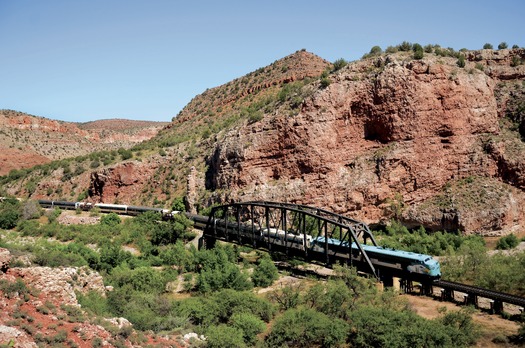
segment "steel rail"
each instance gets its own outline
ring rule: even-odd
[[[525,298],[518,296],[505,293],[483,288],[470,285],[443,280],[437,280],[431,285],[446,289],[463,292],[470,295],[473,295],[489,299],[503,302],[509,304],[525,307]]]

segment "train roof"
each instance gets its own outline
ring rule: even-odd
[[[413,260],[424,262],[431,260],[432,256],[424,254],[415,253],[413,252],[393,249],[376,246],[362,245],[363,249],[367,252],[377,252],[386,255],[395,256],[412,259]]]
[[[416,253],[408,251],[392,249],[379,246],[373,246],[361,244],[362,248],[367,252],[374,252],[386,255],[397,257],[401,257],[407,259],[411,259],[417,261],[426,262],[433,259],[430,255]],[[332,238],[328,238],[328,244],[341,246],[348,247],[348,242]],[[325,243],[325,237],[319,236],[314,239],[321,243]],[[352,249],[356,249],[357,246],[354,241],[352,244]]]

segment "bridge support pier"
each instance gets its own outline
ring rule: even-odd
[[[216,241],[216,239],[211,237],[205,236],[203,236],[199,239],[198,244],[198,249],[200,250],[204,248],[205,249],[210,249],[214,248]]]
[[[491,314],[502,314],[503,312],[503,302],[498,300],[490,300],[490,310]]]
[[[465,294],[463,304],[466,305],[474,305],[476,309],[477,307],[478,309],[478,296],[470,294]]]
[[[402,280],[401,279],[397,277],[393,277],[393,287],[396,291],[400,292],[401,290],[401,284]]]
[[[454,291],[451,289],[441,289],[441,300],[444,301],[453,301],[454,299]]]

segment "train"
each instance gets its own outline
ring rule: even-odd
[[[333,238],[326,238],[322,236],[313,237],[307,234],[298,234],[274,228],[255,229],[250,226],[241,226],[239,233],[241,237],[256,239],[267,245],[289,248],[304,252],[314,253],[320,256],[329,254],[332,259],[345,262],[350,261],[356,264],[365,264],[366,261],[362,252],[355,242],[350,243]],[[360,246],[375,267],[389,274],[402,277],[409,276],[414,279],[431,281],[440,279],[441,273],[439,261],[429,255],[371,245],[361,244]],[[185,213],[194,223],[195,227],[204,230],[209,224],[213,225],[215,230],[222,231],[228,230],[233,231],[238,227],[237,223],[216,219],[211,219],[206,216]],[[236,238],[237,232],[230,232],[230,238]]]
[[[365,252],[373,265],[387,273],[402,276],[408,275],[413,278],[435,281],[441,277],[440,263],[430,255],[363,244],[358,247],[355,242],[350,244],[346,241],[320,236],[315,237],[307,234],[299,234],[270,227],[260,229],[240,224],[239,232],[229,232],[232,238],[250,238],[255,239],[268,246],[294,249],[299,252],[306,252],[319,255],[329,255],[334,259],[340,261],[350,261],[357,264],[365,262],[364,256],[361,250]],[[162,218],[167,220],[182,212],[167,209],[115,204],[77,202],[42,200],[37,201],[43,208],[55,208],[74,210],[89,210],[96,207],[103,213],[115,213],[135,216],[145,212],[152,211],[161,214]],[[216,219],[206,216],[188,213],[183,213],[193,221],[196,228],[203,230],[207,228],[209,224],[224,237],[227,231],[235,231],[239,225],[234,222],[228,222],[221,219]]]
[[[57,208],[69,210],[80,210],[87,211],[96,208],[103,213],[109,213],[113,212],[119,214],[135,216],[145,212],[151,211],[159,213],[165,218],[169,218],[173,213],[171,210],[160,208],[113,204],[97,203],[77,202],[59,201],[45,200],[37,200],[41,207],[46,208]]]

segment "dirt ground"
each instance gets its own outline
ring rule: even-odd
[[[482,337],[478,341],[476,347],[513,347],[513,345],[502,343],[495,343],[491,341],[497,336],[504,337],[516,334],[519,328],[518,323],[505,319],[498,315],[493,315],[477,310],[473,316],[474,321],[480,325],[482,333]],[[461,307],[453,303],[437,301],[429,297],[409,295],[400,295],[408,301],[412,309],[419,315],[425,318],[430,319],[437,318],[440,314],[437,310],[442,307],[446,307],[448,311],[455,311],[461,309]]]

